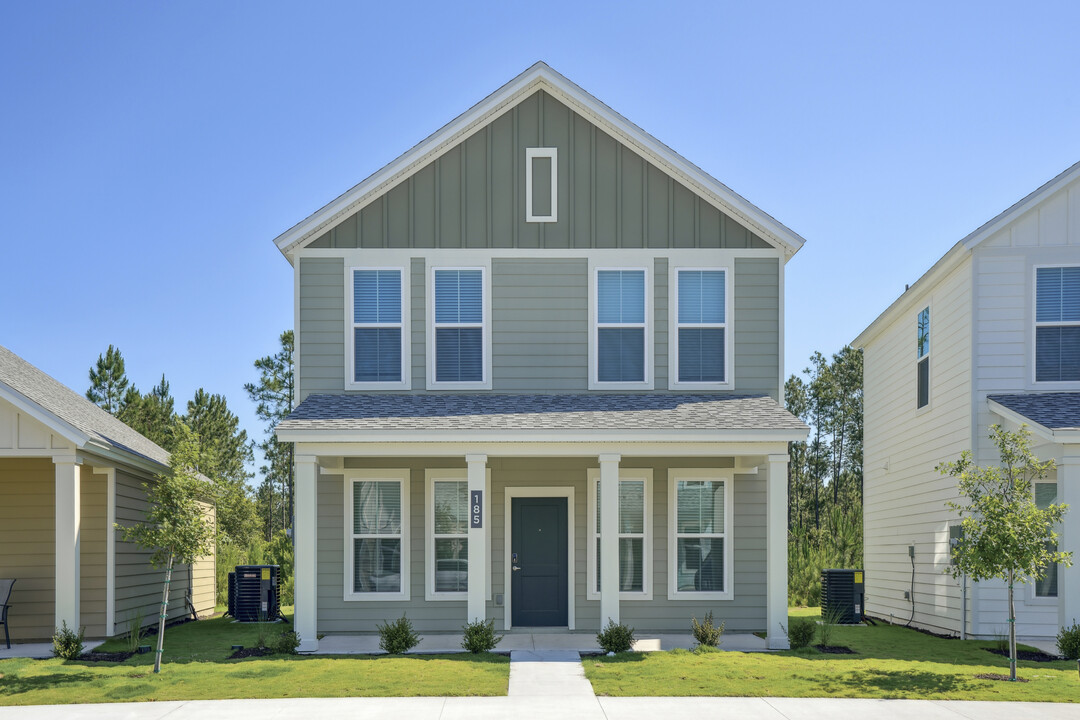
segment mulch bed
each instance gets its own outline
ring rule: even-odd
[[[974,676],[979,679],[995,680],[1000,681],[1011,681],[1010,675],[1004,674],[985,673]],[[1029,680],[1022,678],[1018,676],[1015,681],[1018,682],[1025,683],[1029,682]]]
[[[823,654],[858,654],[848,647],[844,646],[818,645],[814,645],[813,647]]]
[[[1040,662],[1054,662],[1062,659],[1057,656],[1051,655],[1041,651],[1031,651],[1017,650],[1017,659],[1021,661]],[[1002,650],[995,648],[984,648],[987,652],[1008,658],[1009,654],[1007,650]]]
[[[253,647],[249,648],[244,648],[237,650],[230,655],[228,659],[240,659],[254,657],[261,657],[274,654],[274,652],[271,648],[263,647]]]
[[[95,652],[85,653],[79,656],[79,660],[91,662],[123,662],[137,653],[126,652]]]

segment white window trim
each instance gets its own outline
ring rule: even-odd
[[[1080,265],[1065,263],[1033,264],[1031,274],[1032,281],[1031,292],[1031,322],[1027,325],[1030,329],[1030,353],[1029,357],[1030,367],[1030,379],[1032,386],[1044,389],[1067,388],[1076,387],[1080,382],[1071,380],[1057,381],[1037,381],[1037,367],[1036,363],[1037,353],[1036,348],[1037,328],[1042,327],[1068,327],[1080,325],[1080,323],[1074,321],[1064,322],[1037,322],[1037,303],[1038,269],[1071,268],[1080,267]]]
[[[669,271],[669,281],[670,295],[668,324],[669,328],[669,389],[690,390],[734,389],[734,324],[732,320],[734,304],[733,274],[728,267],[708,267],[672,266]],[[685,327],[716,328],[724,328],[724,377],[722,382],[683,382],[678,379],[679,365],[678,344],[678,331],[681,326],[678,319],[679,293],[678,275],[679,271],[720,271],[724,273],[725,295],[725,311],[723,323],[688,323]]]
[[[591,266],[589,274],[589,380],[588,389],[593,390],[631,390],[654,389],[653,367],[655,350],[653,337],[654,311],[653,284],[653,269],[651,263],[647,265],[623,267],[617,266]],[[644,271],[644,380],[640,382],[602,382],[598,380],[598,274],[602,271]],[[605,328],[610,327],[641,327],[636,322],[626,324],[605,324]]]
[[[409,508],[410,486],[410,470],[406,469],[344,469],[344,524],[343,529],[345,566],[344,571],[344,602],[358,601],[373,602],[406,601],[410,599],[410,512]],[[401,535],[401,591],[396,593],[362,593],[354,591],[353,494],[353,484],[358,481],[377,481],[398,482],[401,489],[401,512],[402,516]]]
[[[427,390],[455,390],[492,389],[491,370],[491,317],[490,264],[467,266],[437,265],[428,266],[427,275],[427,289],[426,308],[428,320],[427,324]],[[435,319],[435,274],[437,270],[459,271],[466,270],[481,272],[482,301],[482,368],[483,380],[476,382],[436,382],[436,350],[435,346],[437,325]],[[442,323],[437,327],[475,327],[475,323]]]
[[[451,481],[468,483],[468,469],[446,468],[448,469],[425,469],[425,599],[429,601],[467,601],[468,591],[446,592],[435,592],[435,581],[434,484],[437,481]],[[491,471],[489,467],[486,471],[485,496],[489,499],[484,503],[483,514],[488,562],[486,573],[487,597],[491,600],[491,540],[492,534],[490,524],[491,490]],[[464,537],[469,538],[468,528]]]
[[[928,349],[926,354],[920,357],[918,355],[918,340],[916,336],[916,356],[914,365],[915,373],[915,406],[916,416],[929,412],[933,406],[932,379],[933,364],[931,357],[934,348],[933,333],[935,313],[932,302],[928,301],[915,315],[916,329],[918,333],[919,316],[925,309],[929,314]],[[919,408],[918,385],[918,366],[924,360],[928,362],[927,380],[927,404]]]
[[[642,592],[620,590],[619,595],[620,600],[652,600],[652,553],[653,547],[652,518],[652,489],[653,469],[619,468],[619,482],[630,481],[644,481],[643,569]],[[596,524],[597,484],[600,479],[600,468],[589,468],[587,472],[588,485],[587,552],[587,600],[599,600],[601,596],[596,589],[597,576],[596,545],[598,541]],[[639,535],[619,533],[619,538],[631,538]]]
[[[1025,604],[1044,606],[1057,606],[1062,596],[1061,588],[1062,580],[1062,567],[1059,563],[1058,568],[1058,594],[1055,596],[1037,596],[1037,584],[1033,580],[1028,586],[1028,598]],[[1035,485],[1042,484],[1053,485],[1055,488],[1055,497],[1054,504],[1060,503],[1061,489],[1056,479],[1053,480],[1045,479],[1032,482],[1032,492],[1035,493]],[[1059,533],[1059,537],[1058,548],[1061,549],[1060,536],[1060,526],[1054,529]]]
[[[526,148],[526,172],[525,185],[526,207],[526,223],[550,223],[557,222],[558,213],[557,148],[553,147],[537,147],[533,148]],[[533,211],[533,183],[534,158],[545,157],[550,159],[551,211],[549,215],[536,215]]]
[[[679,469],[668,469],[668,600],[732,600],[734,596],[733,588],[734,540],[733,513],[734,469]],[[677,586],[678,559],[677,538],[677,485],[679,481],[701,481],[704,480],[716,480],[724,482],[724,522],[725,532],[721,535],[724,540],[724,592],[687,591],[678,591]]]
[[[345,383],[345,390],[411,390],[410,321],[410,304],[408,300],[410,296],[408,281],[409,276],[404,267],[396,266],[357,266],[346,268],[345,276],[346,296],[346,308],[345,347],[346,354]],[[355,350],[354,329],[358,327],[398,327],[397,323],[356,323],[354,318],[355,310],[355,298],[354,271],[387,271],[394,270],[400,272],[401,302],[401,382],[355,382]]]

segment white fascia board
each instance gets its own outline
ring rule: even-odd
[[[28,398],[4,383],[0,381],[0,398],[10,403],[19,410],[46,426],[53,432],[63,437],[77,447],[83,447],[90,440],[90,436]]]
[[[863,349],[894,321],[897,316],[908,313],[922,298],[959,265],[966,258],[970,256],[971,251],[961,243],[957,243],[928,270],[853,340],[851,346],[857,349]]]
[[[718,443],[741,442],[781,442],[804,441],[810,431],[793,429],[775,430],[740,430],[706,431],[684,430],[600,431],[579,430],[567,431],[518,430],[514,431],[484,430],[312,430],[276,430],[277,439],[281,442],[310,443],[355,443],[365,445],[387,443],[490,443],[557,444],[600,443],[613,444],[630,443],[697,443],[714,445]]]
[[[147,476],[156,476],[167,470],[168,466],[129,452],[118,450],[110,446],[104,445],[95,440],[90,440],[87,444],[79,448],[80,452],[77,454],[81,461],[96,467],[106,467],[123,468],[128,471]]]
[[[1066,444],[1080,442],[1080,429],[1052,429],[1038,423],[1027,417],[988,398],[987,402],[989,410],[993,413],[1019,426],[1024,425],[1030,428],[1034,434],[1050,442]]]
[[[788,448],[787,441],[708,443],[653,442],[647,443],[581,442],[577,443],[509,442],[488,442],[475,440],[470,442],[422,442],[372,443],[317,441],[297,443],[297,451],[322,458],[355,457],[377,457],[390,458],[413,457],[461,457],[473,453],[482,453],[490,457],[597,457],[604,454],[617,454],[624,458],[640,458],[670,456],[681,457],[745,457],[761,464],[768,455],[785,454]],[[326,469],[323,474],[340,474],[341,469]]]
[[[704,198],[745,226],[784,250],[785,261],[794,255],[805,242],[803,238],[601,102],[596,98],[542,62],[538,62],[521,74],[389,164],[276,238],[275,245],[294,263],[293,252],[304,242],[312,239],[387,192],[414,172],[475,133],[537,89],[545,90],[693,189]]]

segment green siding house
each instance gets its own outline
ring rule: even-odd
[[[648,632],[681,631],[710,609],[734,631],[765,631],[769,647],[785,647],[787,442],[806,438],[807,428],[782,408],[784,266],[804,240],[543,63],[536,64],[409,151],[275,240],[294,270],[297,407],[276,429],[279,440],[296,443],[296,625],[304,650],[315,650],[321,634],[373,632],[377,623],[405,612],[421,632],[458,631],[467,620],[492,619],[503,629],[547,627],[594,631],[613,618]]]

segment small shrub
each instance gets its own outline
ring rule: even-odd
[[[712,611],[709,611],[705,616],[703,622],[699,623],[694,616],[691,623],[693,636],[700,646],[717,647],[720,645],[725,623],[721,622],[719,626],[715,626]]]
[[[1009,640],[1007,635],[997,635],[993,640],[994,648],[999,652],[1008,656],[1009,652]]]
[[[813,640],[816,628],[814,622],[806,618],[795,618],[791,620],[789,628],[786,630],[791,649],[800,649],[809,646]]]
[[[463,638],[461,646],[472,654],[489,651],[495,648],[499,642],[503,639],[503,635],[496,635],[493,618],[486,622],[478,620],[463,625]]]
[[[635,642],[634,628],[609,620],[608,625],[597,634],[597,642],[604,651],[617,653],[629,651]]]
[[[142,611],[138,609],[128,621],[128,630],[125,639],[126,650],[132,653],[136,653],[139,648],[143,634],[142,626],[144,617]]]
[[[300,644],[300,636],[294,631],[288,630],[282,632],[275,640],[271,649],[276,653],[292,655],[296,654],[297,649]]]
[[[379,647],[390,654],[403,654],[417,645],[422,638],[414,631],[411,621],[404,615],[393,622],[388,621],[382,625],[376,625],[380,635]]]
[[[1074,623],[1070,626],[1063,626],[1059,631],[1057,638],[1057,647],[1061,656],[1068,660],[1073,660],[1080,659],[1080,625],[1077,624],[1074,618]]]
[[[64,621],[61,628],[56,628],[52,638],[53,646],[52,653],[63,660],[75,660],[83,653],[84,645],[84,628],[79,628],[78,632],[69,629]]]

